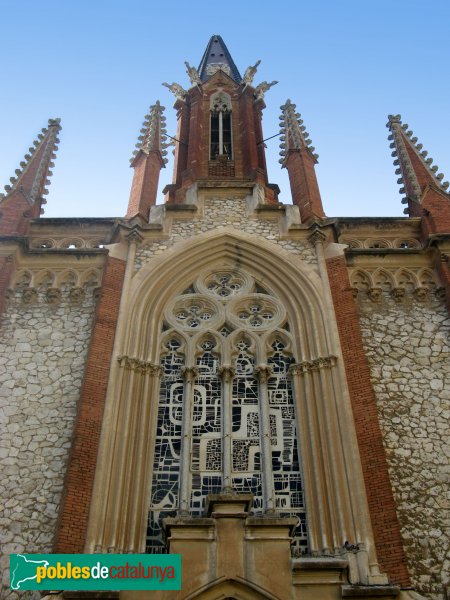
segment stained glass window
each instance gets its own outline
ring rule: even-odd
[[[164,323],[161,328],[162,340],[161,364],[163,371],[158,405],[151,498],[147,539],[147,551],[156,553],[165,551],[161,519],[179,513],[182,505],[192,517],[203,515],[207,495],[222,492],[228,486],[236,493],[252,493],[254,514],[262,514],[270,507],[276,514],[299,518],[293,546],[298,553],[307,549],[306,519],[296,419],[295,401],[289,367],[295,362],[285,308],[275,296],[257,285],[247,273],[230,269],[202,275],[167,307]],[[259,376],[261,369],[268,374],[264,381]]]

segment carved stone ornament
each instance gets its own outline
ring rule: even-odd
[[[209,77],[210,76],[214,75],[217,71],[221,70],[229,76],[231,76],[231,71],[230,66],[224,63],[214,63],[212,64],[208,64],[206,67],[206,73]]]
[[[51,287],[47,289],[46,296],[46,300],[49,305],[56,305],[60,303],[61,299],[61,289]]]
[[[133,358],[124,355],[117,357],[120,366],[126,369],[143,374],[160,375],[161,371],[161,367],[150,362],[141,360],[137,358]]]
[[[397,287],[392,289],[391,294],[396,303],[400,303],[404,300],[405,294],[405,289],[400,287]]]
[[[278,81],[273,81],[269,83],[265,81],[264,81],[258,85],[255,89],[255,91],[254,95],[257,101],[258,100],[263,100],[266,92],[272,87],[278,83]]]
[[[79,287],[75,287],[70,290],[69,295],[70,301],[75,304],[79,304],[83,301],[85,293],[83,288]]]
[[[261,62],[261,60],[258,60],[253,66],[249,66],[246,70],[243,77],[243,82],[247,85],[251,85],[252,83],[257,70],[257,68]]]
[[[196,378],[198,375],[198,369],[195,367],[183,367],[182,369],[182,373],[185,381],[188,382],[193,382]]]
[[[219,367],[218,372],[223,381],[228,383],[232,381],[232,380],[235,375],[235,369],[230,365],[223,365]]]
[[[191,66],[190,65],[186,60],[184,63],[186,66],[186,70],[192,85],[201,85],[202,83],[201,79],[198,72],[196,68]]]
[[[303,362],[291,365],[289,370],[291,374],[296,375],[303,375],[309,372],[319,370],[325,368],[329,368],[333,367],[336,363],[337,357],[332,355],[326,357],[321,357],[314,359],[310,361],[303,361]]]
[[[267,365],[262,365],[260,366],[255,368],[254,372],[258,379],[260,383],[266,384],[272,374],[273,368]]]
[[[414,292],[415,297],[418,301],[423,302],[427,300],[429,296],[429,289],[425,287],[418,287]]]
[[[323,232],[318,229],[316,229],[309,237],[308,239],[313,245],[322,244],[326,241],[327,237]]]
[[[182,88],[182,86],[174,82],[171,85],[165,82],[161,84],[166,87],[175,95],[177,99],[184,101],[187,95],[187,91]]]
[[[381,302],[382,298],[382,289],[380,288],[374,287],[368,290],[368,296],[372,302],[377,303]]]
[[[22,297],[22,302],[27,305],[29,305],[35,303],[38,299],[38,294],[36,289],[32,288],[28,288],[23,290]]]
[[[133,242],[137,244],[139,244],[143,241],[143,237],[139,232],[135,226],[126,236],[126,238],[130,243]]]

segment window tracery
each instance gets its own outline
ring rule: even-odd
[[[231,97],[223,91],[219,91],[211,96],[210,105],[211,116],[210,117],[210,156],[212,161],[218,158],[223,158],[228,160],[232,160],[232,144],[231,121]]]
[[[162,347],[161,358],[162,376],[157,418],[151,501],[147,541],[149,552],[164,552],[161,524],[163,518],[178,512],[199,516],[203,513],[207,495],[227,491],[253,494],[253,509],[256,514],[268,512],[288,516],[297,516],[299,521],[294,544],[300,552],[307,547],[306,521],[293,389],[289,368],[295,361],[284,307],[275,295],[257,285],[247,273],[229,267],[213,272],[204,273],[186,290],[167,306],[162,331]]]

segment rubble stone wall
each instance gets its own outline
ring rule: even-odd
[[[367,297],[359,300],[360,316],[364,346],[370,365],[387,456],[410,573],[414,587],[426,596],[438,600],[446,598],[446,589],[450,591],[450,503],[449,492],[450,470],[450,318],[443,302],[432,295],[426,302],[419,302],[408,295],[401,304],[383,296],[381,303],[373,303]]]
[[[31,304],[24,303],[22,291],[18,289],[9,303],[0,323],[0,473],[0,541],[1,557],[0,571],[3,575],[1,598],[16,598],[18,594],[9,589],[9,553],[46,553],[51,552],[77,403],[84,370],[95,305],[92,291],[76,301],[63,291],[61,301],[57,305],[46,302],[45,294],[37,294]]]
[[[246,200],[241,198],[226,198],[218,197],[204,199],[204,214],[195,216],[187,221],[175,220],[173,224],[170,239],[142,246],[138,250],[136,258],[136,268],[142,267],[148,259],[155,255],[161,254],[178,242],[213,229],[229,226],[236,228],[239,232],[246,232],[252,235],[258,235],[272,243],[276,244],[285,250],[297,256],[301,260],[313,265],[317,263],[315,251],[312,244],[280,239],[279,223],[259,218],[249,217]]]

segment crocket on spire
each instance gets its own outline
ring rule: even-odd
[[[126,218],[138,216],[148,221],[150,207],[156,203],[156,198],[160,171],[167,162],[166,155],[168,146],[165,126],[166,120],[163,113],[164,107],[157,101],[150,108],[149,114],[145,115],[145,119],[131,161],[131,165],[134,169],[134,174]]]
[[[42,197],[49,192],[45,186],[50,184],[48,177],[52,175],[51,169],[54,165],[53,161],[59,142],[58,135],[61,128],[60,119],[49,119],[47,128],[43,128],[20,164],[20,168],[15,171],[16,176],[9,179],[11,183],[5,186],[5,193],[0,195],[0,233],[5,235],[18,233],[22,234],[26,232],[28,221],[33,218],[38,218],[43,211],[42,207],[47,201]]]
[[[412,216],[429,216],[429,233],[450,232],[450,196],[447,192],[449,181],[442,182],[444,175],[440,173],[437,165],[432,165],[433,161],[414,135],[407,124],[402,124],[401,115],[389,115],[387,126],[390,131],[389,140],[391,141],[392,155],[395,159],[394,164],[397,168],[395,172],[400,176],[397,183],[402,184],[400,191],[406,197],[401,201],[408,205],[404,212]]]
[[[302,223],[312,218],[325,218],[315,170],[315,166],[319,155],[314,153],[315,149],[307,132],[300,114],[296,112],[296,106],[288,99],[285,104],[281,106],[282,114],[280,118],[281,158],[279,162],[288,170],[293,201],[299,208]]]

